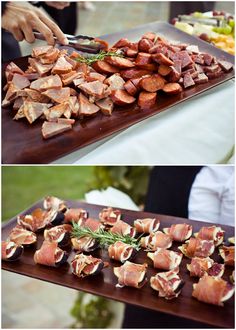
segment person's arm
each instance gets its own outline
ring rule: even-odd
[[[32,31],[35,30],[41,32],[44,36],[48,44],[53,45],[55,42],[53,36],[54,34],[61,44],[69,44],[67,39],[59,27],[39,9],[30,4],[26,2],[7,2],[2,4],[4,6],[3,10],[2,19],[2,28],[13,34],[14,38],[18,41],[26,40],[27,42],[32,43],[36,40]]]

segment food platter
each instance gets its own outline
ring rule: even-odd
[[[218,85],[234,77],[234,69],[222,76],[213,79],[206,83],[191,87],[176,95],[160,95],[156,104],[153,108],[146,110],[142,110],[135,104],[123,107],[116,107],[111,116],[106,116],[101,113],[76,122],[72,130],[48,140],[43,140],[41,133],[41,122],[37,122],[30,125],[24,120],[17,122],[11,119],[13,116],[10,108],[4,108],[2,111],[2,162],[5,164],[14,164],[49,163],[58,159],[81,148],[96,142],[110,135],[120,131],[156,114],[166,110],[175,105],[185,101]],[[122,32],[102,36],[101,38],[107,41],[111,45],[121,38],[127,38],[133,41],[137,41],[146,31],[153,31],[169,40],[198,45],[200,50],[208,53],[218,58],[234,63],[234,57],[195,37],[188,35],[181,31],[166,23],[159,22],[155,22]],[[27,65],[27,57],[22,57],[14,61],[21,69],[26,69]],[[5,83],[4,72],[7,62],[2,65],[3,87]]]
[[[103,249],[90,253],[94,256],[109,262],[109,266],[105,268],[97,275],[80,279],[71,273],[70,262],[75,254],[72,250],[67,263],[58,268],[49,267],[35,264],[33,260],[33,253],[41,246],[43,239],[43,234],[41,233],[37,242],[37,246],[25,248],[24,253],[20,260],[13,262],[2,261],[2,269],[74,289],[86,292],[122,302],[142,307],[191,320],[201,322],[209,326],[228,328],[234,328],[234,298],[232,298],[225,303],[224,307],[214,306],[200,302],[191,297],[193,284],[199,280],[190,277],[185,265],[191,261],[184,256],[180,266],[180,277],[186,282],[178,298],[169,301],[158,297],[157,293],[152,290],[148,282],[141,290],[129,287],[119,288],[116,287],[117,279],[113,273],[113,266],[120,266],[120,263],[109,259],[107,251]],[[208,223],[162,215],[155,215],[150,213],[125,210],[121,209],[122,219],[131,225],[136,218],[157,217],[160,221],[160,230],[175,223],[188,223],[193,225],[193,232],[197,232],[203,225],[213,225]],[[68,207],[81,207],[88,211],[90,217],[98,218],[99,211],[105,207],[77,201],[67,201]],[[147,262],[149,266],[147,274],[148,279],[157,272],[152,266],[144,251],[139,251],[132,262],[139,263]],[[15,217],[2,226],[2,240],[6,239],[10,231],[16,224],[16,217]],[[234,227],[221,225],[222,229],[225,230],[225,243],[229,237],[234,235]],[[21,214],[30,214],[34,208],[42,207],[43,201],[39,201]],[[228,281],[233,269],[227,265],[223,278]],[[222,262],[216,251],[212,258],[217,262]],[[178,244],[175,243],[171,249],[177,251]]]

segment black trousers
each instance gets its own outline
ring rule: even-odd
[[[150,212],[157,213],[179,217],[188,217],[188,202],[191,188],[196,176],[202,168],[201,166],[158,166],[153,168],[150,177],[145,206],[145,211]],[[163,313],[157,312],[127,304],[125,309],[125,313],[122,327],[125,328],[200,328],[209,328],[211,327],[204,324],[173,316],[168,315]]]
[[[75,34],[76,29],[77,25],[77,2],[71,2],[70,6],[63,9],[64,10],[59,10],[52,7],[48,6],[43,2],[39,2],[36,6],[42,6],[48,13],[56,22],[63,32],[67,34]],[[12,34],[2,29],[2,61],[4,62],[12,60],[21,56],[20,48],[18,42],[14,38]]]

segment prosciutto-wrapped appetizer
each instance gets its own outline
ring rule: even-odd
[[[65,224],[61,225],[53,227],[52,228],[47,230],[46,228],[44,231],[44,239],[50,242],[57,242],[58,246],[61,247],[68,246],[66,245],[70,244],[70,234],[72,230],[72,226],[68,224]]]
[[[36,234],[31,231],[25,229],[18,225],[11,230],[9,237],[9,240],[19,245],[29,245],[33,244],[37,241],[37,237]]]
[[[188,258],[197,257],[207,258],[213,254],[215,249],[215,245],[213,241],[203,240],[201,240],[197,238],[192,237],[187,241],[182,246],[178,247],[184,255],[188,257]]]
[[[67,261],[68,256],[66,252],[59,248],[57,242],[50,242],[45,240],[42,245],[40,249],[35,252],[34,257],[34,262],[40,264],[48,266],[52,266],[56,267],[61,265]]]
[[[224,302],[231,298],[234,293],[234,287],[230,284],[224,280],[218,277],[208,276],[210,275],[204,275],[204,276],[200,278],[198,283],[194,284],[193,285],[193,291],[192,296],[196,298],[198,300],[207,303],[222,306]]]
[[[158,248],[162,248],[167,249],[171,247],[172,245],[172,240],[171,236],[163,233],[164,232],[158,231],[156,232],[151,234],[145,237],[142,237],[140,241],[142,247],[149,251],[154,251]]]
[[[76,222],[77,223],[82,220],[82,221],[88,218],[88,212],[85,210],[81,208],[69,208],[65,213],[65,222],[68,223]]]
[[[102,210],[99,214],[99,218],[102,224],[103,223],[104,225],[113,226],[117,221],[121,220],[121,211],[119,210],[114,210],[114,209],[110,207]]]
[[[104,228],[104,224],[103,226],[98,220],[91,218],[87,218],[89,219],[84,219],[79,221],[78,224],[82,227],[86,227],[93,231],[96,231],[102,228]]]
[[[184,224],[174,224],[169,228],[165,228],[163,229],[164,233],[169,234],[172,238],[175,241],[179,242],[183,242],[190,238],[192,234],[192,226],[188,224],[182,223]]]
[[[113,244],[109,246],[108,251],[109,257],[112,259],[119,261],[123,263],[128,260],[129,260],[134,256],[136,252],[132,246],[128,244],[118,241]]]
[[[228,239],[229,243],[235,245],[235,237],[231,237],[229,238]]]
[[[11,241],[2,241],[1,244],[1,250],[2,252],[1,259],[7,261],[14,261],[18,260],[21,256],[23,252],[23,248],[24,249],[22,245],[19,245]]]
[[[187,264],[187,268],[190,272],[190,276],[193,277],[201,277],[205,275],[205,274],[209,274],[211,276],[216,276],[220,277],[223,275],[224,271],[224,265],[222,264],[215,263],[213,259],[209,258],[210,257],[204,258],[195,257],[191,259],[191,263]]]
[[[125,222],[121,220],[118,220],[115,224],[110,230],[110,232],[115,233],[117,233],[124,236],[127,235],[128,235],[133,238],[136,234],[136,229]]]
[[[115,286],[117,287],[132,286],[130,287],[141,288],[147,281],[146,274],[147,264],[138,264],[127,261],[121,266],[119,267],[114,267],[113,269],[115,276],[117,276],[118,280],[118,284]]]
[[[157,291],[158,291],[160,297],[163,297],[168,300],[178,297],[184,284],[184,283],[180,278],[178,274],[179,270],[178,266],[176,268],[167,272],[164,272],[158,273],[150,278],[150,284],[153,289]]]
[[[183,256],[182,253],[171,251],[164,249],[158,248],[154,253],[148,252],[147,255],[153,262],[153,267],[156,268],[166,270],[171,270],[179,266],[181,262]]]
[[[147,218],[145,219],[138,219],[134,221],[134,227],[135,227],[137,232],[140,233],[152,233],[157,231],[160,225],[160,221],[159,220],[155,218],[151,219],[152,218]]]
[[[220,228],[222,227],[213,226],[209,226],[211,227],[202,227],[199,232],[195,234],[195,237],[203,240],[207,240],[214,241],[214,243],[217,247],[219,245],[223,242],[224,236],[224,231]]]
[[[220,255],[224,260],[225,265],[234,266],[235,262],[235,246],[223,246],[219,248]]]
[[[54,210],[61,212],[65,212],[67,208],[67,207],[64,201],[56,197],[52,196],[49,196],[45,197],[43,204],[44,209],[49,210],[53,209]]]
[[[74,259],[71,261],[72,271],[75,275],[82,278],[90,275],[94,275],[99,273],[104,267],[104,263],[101,259],[92,257],[91,255],[87,256],[82,253],[75,255]]]
[[[99,244],[96,239],[93,238],[88,236],[82,236],[84,237],[76,238],[72,238],[71,241],[74,249],[78,251],[79,252],[89,252],[93,251],[99,247]]]

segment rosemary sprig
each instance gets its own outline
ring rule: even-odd
[[[117,51],[118,52],[110,51],[107,52],[103,51],[98,52],[100,53],[87,57],[89,58],[84,57],[81,55],[80,55],[76,58],[76,62],[77,61],[81,63],[86,63],[87,65],[91,65],[95,62],[99,60],[104,60],[105,57],[109,56],[124,57],[124,56],[121,52]]]
[[[73,225],[72,236],[73,237],[79,238],[84,236],[88,236],[93,238],[97,240],[102,247],[106,247],[118,241],[125,243],[130,245],[137,250],[141,249],[140,248],[140,244],[138,239],[133,238],[128,235],[124,235],[124,236],[117,233],[113,233],[106,231],[105,230],[101,228],[96,231],[92,231],[90,228],[86,227],[80,227],[77,223],[73,222],[72,225]]]

